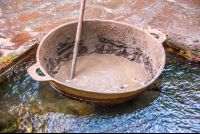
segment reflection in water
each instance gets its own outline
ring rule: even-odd
[[[67,98],[61,95],[52,88],[51,87],[48,82],[39,82],[35,81],[28,75],[26,71],[28,67],[35,63],[35,57],[29,58],[23,63],[20,64],[15,67],[8,78],[4,82],[0,83],[0,132],[200,132],[200,85],[200,66],[198,65],[185,63],[176,59],[168,54],[165,67],[160,77],[154,83],[151,90],[149,90],[132,100],[122,104],[111,106],[99,106],[76,101]],[[155,91],[156,88],[161,91]]]

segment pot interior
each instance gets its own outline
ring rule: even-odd
[[[136,27],[118,22],[110,21],[91,20],[89,21],[84,21],[82,28],[81,40],[79,46],[78,56],[84,56],[92,54],[113,54],[117,56],[122,56],[126,58],[135,62],[144,68],[149,78],[147,82],[149,82],[154,78],[158,77],[162,71],[165,63],[165,53],[161,43],[158,42],[154,37],[140,29]],[[44,71],[52,77],[56,74],[58,69],[61,62],[66,62],[72,60],[76,31],[77,26],[77,22],[73,22],[68,24],[63,25],[53,30],[44,38],[39,47],[38,52],[37,59]]]

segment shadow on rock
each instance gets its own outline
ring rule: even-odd
[[[133,113],[135,111],[143,109],[150,106],[152,102],[158,98],[160,94],[158,91],[149,91],[147,90],[139,96],[135,98],[134,99],[121,104],[116,105],[104,106],[99,106],[95,105],[94,108],[94,113],[100,116],[106,116],[104,115],[110,116],[114,116],[126,114]]]

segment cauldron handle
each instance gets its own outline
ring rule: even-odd
[[[166,39],[166,35],[159,31],[155,29],[146,29],[148,30],[144,30],[146,31],[155,37],[160,43],[163,43]],[[157,34],[158,37],[156,37]],[[156,36],[154,36],[154,35],[155,35]]]
[[[40,65],[37,63],[29,67],[27,71],[32,78],[37,81],[49,81],[53,79],[48,76],[41,76],[36,73],[36,70],[40,68]]]

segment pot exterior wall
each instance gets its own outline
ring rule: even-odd
[[[50,85],[57,91],[66,96],[72,99],[89,103],[91,103],[99,105],[110,105],[119,104],[125,102],[134,98],[138,96],[147,90],[150,86],[148,86],[144,88],[134,92],[119,94],[106,94],[100,93],[88,92],[74,89],[55,82],[53,81],[49,81]]]

